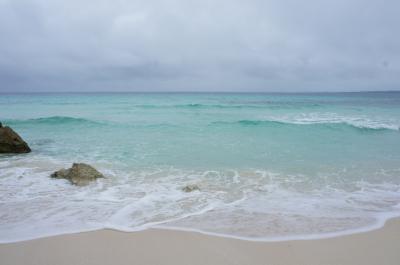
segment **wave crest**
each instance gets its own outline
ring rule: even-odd
[[[349,128],[364,131],[400,131],[400,127],[395,125],[381,124],[382,125],[363,123],[355,123],[344,121],[339,121],[331,122],[327,121],[311,122],[287,121],[280,120],[276,120],[270,119],[272,120],[242,120],[231,122],[217,122],[211,123],[217,125],[226,125],[230,124],[230,125],[253,126],[271,126],[275,127],[280,126],[298,126],[321,127],[334,129],[343,128]]]
[[[47,125],[62,125],[66,124],[68,125],[75,124],[79,124],[98,125],[102,123],[100,122],[88,119],[72,117],[64,116],[52,116],[50,117],[37,118],[33,119],[20,120],[14,119],[16,120],[5,120],[4,122],[5,124],[14,125],[40,124]]]

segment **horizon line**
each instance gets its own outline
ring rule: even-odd
[[[323,93],[327,94],[342,93],[377,93],[400,92],[400,90],[368,90],[364,91],[358,90],[360,91],[0,91],[0,94],[97,94],[102,94],[100,93],[109,94],[113,93],[128,94],[302,94]]]

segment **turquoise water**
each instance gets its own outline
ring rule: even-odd
[[[180,228],[258,240],[262,240],[331,235],[376,227],[389,217],[400,215],[400,93],[387,92],[383,93],[281,94],[159,94],[110,93],[98,94],[52,94],[0,95],[0,120],[15,129],[30,145],[33,153],[15,156],[0,155],[0,241],[13,241],[49,235],[110,227],[126,231],[133,231],[156,226]],[[82,188],[75,187],[63,180],[55,180],[48,177],[54,170],[70,166],[72,162],[88,162],[105,174],[107,178]],[[197,184],[201,190],[186,194],[180,189],[188,184]]]

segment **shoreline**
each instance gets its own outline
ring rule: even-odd
[[[202,233],[156,228],[135,232],[124,232],[108,229],[47,237],[14,243],[0,243],[0,257],[2,265],[21,264],[116,264],[186,264],[258,264],[311,265],[382,264],[397,264],[400,259],[400,252],[398,248],[400,241],[400,218],[393,218],[388,220],[383,227],[372,231],[321,239],[309,239],[272,242],[258,242],[208,235]]]
[[[252,242],[268,243],[275,242],[300,241],[303,240],[321,240],[353,235],[370,232],[384,228],[387,222],[398,219],[400,223],[400,218],[399,214],[386,214],[376,220],[376,222],[366,226],[341,231],[324,233],[291,235],[270,237],[253,237],[239,236],[215,232],[210,232],[199,229],[164,225],[162,224],[149,226],[145,225],[140,228],[130,230],[116,227],[109,227],[89,228],[87,229],[66,231],[57,233],[50,233],[39,236],[35,236],[11,240],[4,240],[0,239],[0,246],[6,244],[11,244],[29,241],[38,240],[55,237],[85,233],[91,233],[101,231],[111,231],[125,233],[133,233],[144,232],[150,230],[163,230],[180,232],[195,233],[208,236]]]

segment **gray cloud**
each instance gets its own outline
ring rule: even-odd
[[[0,92],[21,91],[164,91],[168,90],[179,91],[292,91],[381,90],[400,89],[400,39],[398,33],[400,2],[393,0],[380,1],[342,0],[307,0],[303,1],[255,0],[241,1],[229,0],[211,1],[173,0],[167,1],[103,0],[71,1],[51,0],[0,0]]]

